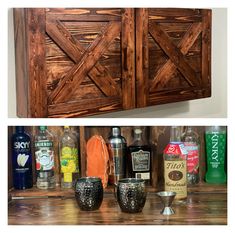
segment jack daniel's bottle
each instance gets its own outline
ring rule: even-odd
[[[150,145],[142,138],[142,130],[138,128],[137,127],[134,131],[134,139],[133,143],[129,146],[128,165],[128,171],[129,177],[145,179],[147,185],[151,183],[151,166],[152,154]]]

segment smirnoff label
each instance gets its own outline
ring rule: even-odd
[[[48,140],[44,140],[36,142],[35,143],[35,148],[36,166],[36,170],[41,171],[47,171],[53,169],[54,169],[54,157],[53,142]]]
[[[168,191],[176,192],[177,193],[176,198],[178,199],[182,199],[187,197],[187,184],[186,169],[187,163],[186,165],[186,160],[177,160],[179,161],[173,160],[165,160],[164,163],[164,168],[165,186],[165,190]]]

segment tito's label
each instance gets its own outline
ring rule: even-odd
[[[176,198],[179,199],[183,199],[187,197],[187,190],[186,167],[186,160],[175,161],[171,161],[168,160],[164,161],[164,168],[165,186],[165,190],[168,191],[176,192]]]

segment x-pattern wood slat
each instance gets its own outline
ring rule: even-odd
[[[81,83],[84,77],[87,75],[90,77],[106,96],[115,96],[120,94],[120,89],[116,83],[112,78],[105,66],[104,67],[97,61],[102,55],[106,48],[108,48],[110,44],[120,31],[120,24],[117,22],[108,23],[107,27],[104,30],[101,35],[98,36],[89,48],[86,51],[82,46],[70,33],[64,26],[60,21],[51,21],[47,20],[46,29],[47,33],[60,48],[76,63],[69,71],[63,79],[49,97],[49,101],[54,103],[60,100],[64,101],[69,99],[73,92],[75,87],[77,88]],[[91,50],[96,48],[96,55],[98,55],[96,60],[94,60],[95,56],[93,56],[94,52]],[[66,84],[66,96],[62,90]],[[92,62],[87,61],[87,59],[92,59]],[[114,35],[112,37],[110,36],[114,31]],[[108,35],[106,40],[104,34]],[[77,79],[75,84],[74,79]],[[69,94],[67,91],[69,87]],[[100,48],[102,52],[98,50]]]
[[[179,43],[178,46],[183,55],[186,55],[191,47],[194,43],[202,31],[202,23],[200,22],[198,23],[193,23],[187,31]],[[174,73],[177,69],[177,68],[174,64],[169,58],[166,63],[159,69],[154,79],[153,79],[150,91],[154,91],[159,83],[160,83],[163,85],[165,85],[170,79]]]
[[[153,38],[159,45],[167,55],[169,59],[158,72],[153,81],[151,86],[150,91],[154,90],[159,82],[163,83],[167,83],[171,77],[174,72],[178,69],[191,86],[196,86],[200,84],[200,80],[197,79],[196,74],[192,67],[188,63],[185,57],[188,51],[195,41],[200,33],[201,33],[202,27],[201,23],[193,23],[191,27],[188,30],[183,38],[178,45],[178,47],[173,44],[169,37],[165,32],[160,25],[153,22],[149,22],[149,31]]]

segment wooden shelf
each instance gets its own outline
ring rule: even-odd
[[[17,190],[11,189],[9,192],[10,200],[13,199],[20,199],[35,198],[40,197],[38,198],[47,197],[62,197],[66,198],[73,197],[74,195],[74,190],[72,189],[63,189],[59,187],[59,186],[54,189],[48,190],[41,190],[34,186],[33,188],[25,190]],[[188,187],[188,193],[227,193],[227,184],[215,185],[208,184],[203,182],[197,185],[190,187]],[[147,191],[151,193],[154,193],[158,191],[163,190],[163,188],[158,189],[150,186],[147,186]],[[114,189],[114,187],[113,186],[109,186],[103,191],[106,193],[112,193]]]
[[[93,225],[173,225],[227,225],[227,195],[224,193],[215,193],[212,195],[208,193],[189,193],[187,203],[173,203],[173,208],[175,211],[175,215],[169,216],[164,216],[160,214],[162,206],[158,197],[153,193],[148,193],[146,202],[142,213],[132,214],[122,213],[112,193],[105,193],[102,204],[99,210],[95,211],[81,211],[78,207],[75,198],[65,198],[67,199],[55,198],[37,199],[17,200],[13,200],[9,203],[8,214],[8,224],[11,225]]]

